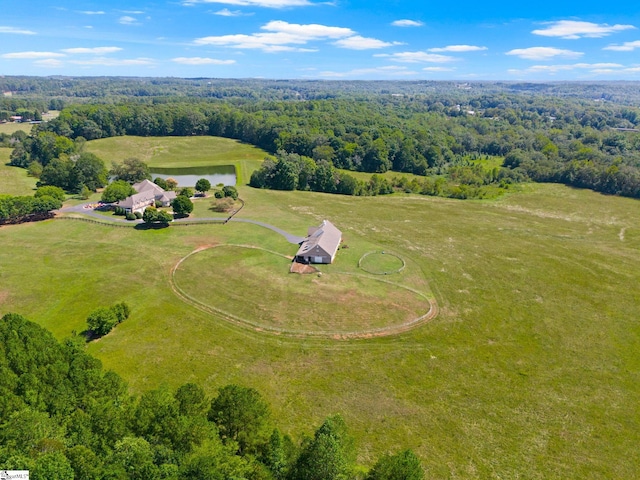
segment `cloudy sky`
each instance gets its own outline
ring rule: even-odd
[[[520,2],[405,0],[172,0],[136,1],[33,0],[24,4],[0,8],[0,75],[84,75],[207,77],[241,78],[459,80],[640,80],[640,5],[636,2],[608,2],[543,0]]]

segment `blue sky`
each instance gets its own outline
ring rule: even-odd
[[[240,78],[450,80],[640,80],[640,5],[636,2],[568,2],[544,0],[525,2],[357,0],[178,0],[89,2],[61,0],[57,2],[36,0],[20,5],[2,0],[0,23],[0,75],[164,76]]]

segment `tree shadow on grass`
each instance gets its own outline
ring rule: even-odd
[[[167,223],[138,223],[140,224],[136,224],[134,228],[137,230],[160,230],[166,228],[167,228],[171,225]]]

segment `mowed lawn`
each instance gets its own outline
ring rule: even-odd
[[[28,175],[26,169],[10,166],[8,164],[12,150],[11,148],[0,148],[0,194],[19,195],[33,195],[37,179]]]
[[[355,270],[343,273],[325,265],[324,273],[304,275],[287,274],[292,260],[261,249],[229,245],[223,245],[194,254],[184,260],[174,274],[175,283],[182,293],[204,306],[234,316],[247,325],[289,334],[323,334],[327,336],[344,333],[356,334],[403,325],[427,313],[431,306],[427,298],[399,284],[404,278],[399,275],[394,278],[395,282],[370,276]],[[260,295],[248,296],[247,292],[259,292]],[[335,308],[339,304],[346,308]]]
[[[170,168],[199,167],[221,165],[235,165],[238,178],[238,185],[248,183],[252,172],[257,168],[268,153],[256,147],[231,139],[207,136],[197,137],[145,137],[124,136],[95,140],[87,143],[86,150],[97,155],[109,165],[114,162],[119,163],[127,158],[134,157],[148,163],[151,167]]]
[[[532,185],[494,201],[460,201],[412,195],[350,197],[302,192],[278,192],[239,187],[246,205],[239,216],[267,222],[299,235],[326,217],[342,230],[348,249],[340,250],[333,269],[353,269],[363,252],[389,250],[403,257],[410,267],[401,283],[426,287],[436,296],[441,311],[433,321],[400,336],[355,340],[285,338],[238,327],[183,302],[171,290],[170,271],[179,259],[201,246],[227,244],[255,245],[285,255],[294,255],[297,247],[264,227],[236,222],[141,231],[62,219],[0,228],[0,313],[19,312],[49,328],[59,338],[84,329],[86,315],[96,307],[126,300],[132,307],[131,317],[106,337],[89,345],[88,350],[125,378],[136,394],[163,384],[175,387],[189,381],[199,382],[212,395],[222,384],[237,383],[257,388],[269,402],[279,425],[293,437],[310,433],[328,414],[341,413],[358,441],[359,460],[367,466],[383,453],[412,447],[421,457],[429,478],[634,478],[638,476],[637,446],[640,442],[640,231],[639,201],[552,185]],[[194,267],[189,280],[195,286],[213,279],[223,290],[243,291],[241,275],[253,269],[234,269],[225,257],[216,276]],[[244,290],[246,301],[270,300],[270,281]],[[339,316],[351,314],[349,299],[335,297],[332,307]],[[213,255],[205,269],[218,269]],[[203,292],[216,290],[214,284],[204,283]]]

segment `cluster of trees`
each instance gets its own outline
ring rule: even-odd
[[[335,193],[349,195],[372,195],[392,193],[393,189],[386,179],[374,174],[369,182],[360,181],[347,173],[338,171],[332,164],[325,160],[316,162],[311,158],[279,150],[276,154],[274,159],[266,158],[261,167],[253,172],[250,181],[250,186],[257,188],[267,188],[281,190],[306,190],[329,193]]]
[[[640,167],[640,132],[635,131],[640,124],[640,110],[634,107],[565,98],[558,100],[541,96],[527,97],[516,94],[482,94],[472,98],[467,92],[464,104],[454,104],[455,96],[450,99],[429,97],[371,95],[359,100],[348,98],[306,101],[184,102],[171,101],[152,105],[129,103],[118,105],[74,105],[65,109],[58,119],[38,127],[69,138],[97,138],[128,134],[148,136],[179,135],[213,135],[239,139],[261,147],[272,153],[282,151],[313,159],[317,166],[326,163],[336,168],[378,173],[390,170],[426,175],[444,174],[451,166],[461,165],[468,157],[481,155],[506,156],[513,152],[522,152],[535,164],[533,169],[520,169],[517,173],[530,174],[533,180],[543,177],[533,170],[562,170],[571,162],[587,160],[605,170],[616,163],[620,165],[618,176],[626,176]],[[626,195],[630,189],[604,190],[601,182],[587,182],[587,187]],[[547,175],[548,180],[572,184],[572,177],[567,175]]]
[[[0,224],[18,223],[49,218],[52,216],[51,211],[61,208],[65,195],[63,190],[57,187],[39,187],[33,196],[22,196],[0,195]]]
[[[101,307],[91,312],[87,319],[87,324],[89,335],[94,336],[101,337],[109,333],[114,327],[128,318],[130,314],[130,308],[125,302],[121,302],[110,307]]]
[[[10,165],[28,169],[31,175],[39,178],[38,185],[47,185],[56,186],[73,193],[80,193],[84,190],[93,191],[106,185],[108,181],[108,172],[102,159],[91,153],[83,152],[84,139],[78,138],[74,141],[69,138],[50,132],[42,131],[30,136],[14,137],[14,149],[10,156]]]
[[[6,314],[0,321],[0,435],[0,469],[29,470],[33,480],[105,480],[109,479],[172,480],[176,479],[323,480],[365,479],[370,480],[421,480],[425,475],[418,459],[410,450],[383,456],[367,474],[356,463],[356,447],[341,416],[328,417],[312,436],[297,443],[277,429],[268,405],[255,389],[236,385],[222,386],[214,398],[208,398],[202,388],[190,382],[173,391],[164,388],[148,391],[138,398],[128,395],[126,385],[118,375],[103,370],[100,362],[85,352],[83,338],[75,336],[59,344],[48,331],[16,314]]]
[[[506,162],[505,168],[517,170],[515,177],[523,176],[534,181],[554,181],[621,195],[637,196],[637,172],[640,167],[640,99],[632,84],[514,84],[484,83],[460,85],[446,82],[353,82],[349,83],[232,81],[139,79],[61,79],[40,85],[45,89],[93,88],[102,85],[111,104],[73,104],[64,109],[58,119],[37,126],[33,136],[15,146],[11,163],[27,167],[34,160],[43,166],[61,155],[71,155],[72,145],[85,140],[121,135],[164,136],[212,135],[238,139],[259,146],[274,154],[280,150],[341,169],[380,173],[390,170],[428,176],[447,174],[449,168],[462,165],[468,157],[484,155],[504,157],[513,154],[526,158],[525,162]],[[148,88],[159,91],[152,101],[140,101],[135,88]],[[39,88],[39,82],[19,77],[2,80]],[[226,92],[207,100],[200,99],[209,91]],[[179,91],[188,93],[192,98],[169,96]],[[109,97],[109,87],[121,92]],[[280,98],[283,91],[298,93]],[[138,98],[124,101],[119,95]]]

